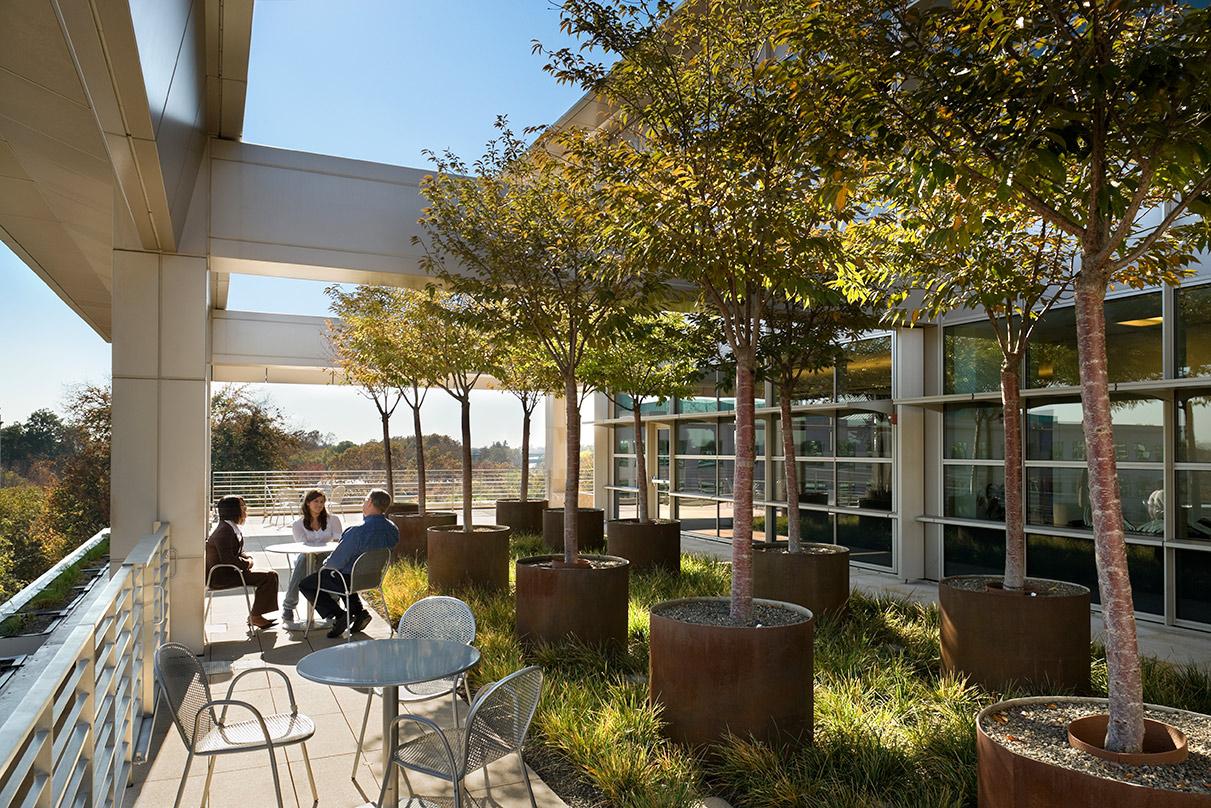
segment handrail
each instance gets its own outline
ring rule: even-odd
[[[0,605],[0,623],[15,614],[32,600],[69,567],[76,563],[109,536],[109,528],[104,528],[71,552],[52,567]]]
[[[150,735],[148,719],[154,707],[153,661],[155,649],[167,639],[168,587],[170,527],[166,524],[142,540],[67,626],[52,632],[46,644],[28,659],[0,694],[0,805],[58,806],[79,804],[121,806],[141,738]]]

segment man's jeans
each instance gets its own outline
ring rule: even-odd
[[[299,590],[300,584],[309,571],[309,560],[313,557],[306,554],[299,554],[296,560],[282,604],[283,609],[293,610],[297,607],[300,595]]]

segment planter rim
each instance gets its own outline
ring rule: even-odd
[[[772,545],[754,543],[753,550],[759,552],[800,557],[810,557],[813,553],[798,552],[793,553],[784,544]],[[831,544],[818,542],[803,542],[800,547],[826,548],[826,552],[815,553],[821,555],[838,555],[851,553],[849,548],[842,545]]]
[[[491,534],[510,531],[511,527],[503,525],[473,525],[473,529],[470,531],[465,530],[462,525],[432,525],[427,527],[427,532],[450,533],[460,533],[473,535],[477,533]]]
[[[1109,698],[1084,696],[1049,695],[1021,697],[1003,700],[987,706],[976,715],[976,728],[980,730],[980,724],[988,715],[1018,706],[1038,704],[1045,704],[1061,702],[1082,704],[1099,711],[1105,711],[1101,708],[1108,709]],[[1156,704],[1144,703],[1144,709],[1176,715],[1203,715],[1192,711]]]
[[[1029,576],[1024,579],[1027,583],[1033,581],[1060,584],[1080,591],[1065,593],[1043,594],[1039,597],[1055,598],[1070,597],[1080,597],[1091,594],[1091,590],[1083,585],[1063,580]],[[938,581],[939,587],[951,581],[960,579],[970,580],[998,581],[1003,580],[1003,576],[997,575],[986,575],[972,574],[970,575],[963,575],[945,576]],[[956,591],[970,592],[974,594],[983,594],[974,590],[964,590],[950,587]],[[1006,591],[1005,594],[1013,594]]]
[[[586,554],[580,553],[577,558],[596,560],[622,562],[613,566],[605,568],[579,567],[561,567],[544,568],[554,572],[569,572],[588,573],[601,572],[623,568],[630,566],[630,561],[622,557],[603,554]],[[560,554],[545,554],[520,558],[515,561],[516,566],[524,566],[543,569],[540,564],[564,557]]]
[[[532,498],[524,500],[517,498],[499,498],[494,501],[497,503],[502,503],[535,504],[533,505],[543,504],[545,508],[549,500],[545,498],[537,499]]]
[[[704,596],[673,599],[653,604],[649,611],[650,617],[660,617],[680,624],[713,629],[744,630],[772,630],[788,628],[813,621],[815,616],[811,610],[797,604],[787,602],[753,597],[752,602],[757,604],[783,608],[807,618],[796,623],[773,626],[743,626],[721,625],[689,622],[658,614],[658,610],[667,606],[700,602],[717,602],[730,603],[730,598],[718,596]]]
[[[389,516],[402,519],[418,519],[438,515],[449,515],[458,516],[457,512],[444,510],[427,510],[423,513],[414,512],[408,513],[403,513],[389,514]]]
[[[1188,739],[1184,732],[1175,726],[1148,718],[1144,719],[1145,726],[1151,725],[1164,730],[1174,743],[1175,749],[1158,752],[1120,753],[1111,751],[1083,739],[1079,731],[1074,731],[1074,726],[1081,730],[1083,724],[1091,724],[1095,726],[1104,720],[1108,725],[1109,717],[1108,713],[1095,713],[1075,719],[1066,726],[1070,746],[1085,753],[1116,764],[1131,766],[1147,765],[1152,766],[1174,765],[1185,762],[1188,756]]]
[[[637,518],[626,518],[624,519],[617,519],[607,520],[607,525],[616,524],[624,524],[630,526],[661,526],[675,524],[680,525],[681,520],[677,519],[667,519],[661,518],[655,519],[651,519],[646,522],[642,522]]]
[[[588,507],[578,507],[577,512],[596,512],[604,514],[604,508]],[[567,510],[565,507],[545,507],[545,511],[559,512],[561,513]]]

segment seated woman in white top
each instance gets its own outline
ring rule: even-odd
[[[320,546],[340,540],[342,529],[340,518],[326,511],[326,497],[323,491],[316,489],[308,492],[304,498],[302,508],[302,517],[295,521],[292,528],[294,540],[301,543]],[[295,621],[294,611],[299,601],[299,584],[309,572],[308,566],[309,556],[301,553],[296,560],[287,591],[282,603],[282,618],[284,623],[290,623]]]

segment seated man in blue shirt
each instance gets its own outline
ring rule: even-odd
[[[362,508],[363,524],[345,529],[338,545],[328,558],[320,572],[304,578],[299,587],[300,592],[313,603],[316,611],[323,617],[334,622],[327,636],[334,639],[342,636],[347,626],[353,634],[363,631],[372,619],[369,612],[365,609],[356,593],[349,595],[346,609],[342,609],[336,598],[328,592],[319,590],[321,579],[325,589],[344,590],[355,561],[366,551],[383,548],[394,549],[399,539],[398,528],[384,515],[391,503],[391,496],[383,489],[374,489],[367,495]]]

